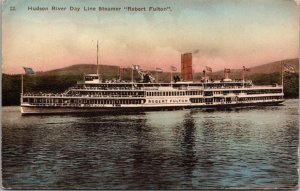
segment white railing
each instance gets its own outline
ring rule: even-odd
[[[82,95],[76,94],[72,95],[60,94],[25,94],[21,97],[26,98],[111,98],[109,97],[118,98],[136,98],[147,97],[144,95]]]

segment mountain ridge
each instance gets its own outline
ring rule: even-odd
[[[38,75],[81,75],[89,73],[96,73],[97,64],[79,63],[81,64],[75,64],[65,67],[47,71],[41,72],[37,72]],[[258,66],[250,67],[250,71],[244,73],[247,75],[250,75],[259,73],[264,74],[268,74],[276,72],[280,72],[282,62],[292,66],[295,68],[296,73],[299,73],[299,58],[294,58],[290,59],[287,59],[268,63],[259,65]],[[99,73],[107,75],[104,76],[108,76],[107,74],[118,75],[119,75],[119,66],[113,65],[99,65]],[[231,75],[235,76],[239,75],[236,73],[241,73],[241,69],[233,69],[235,68],[231,69]],[[223,74],[223,70],[218,70],[212,73],[214,75]],[[201,72],[197,72],[194,74],[201,74]],[[128,66],[125,70],[130,68]],[[165,73],[170,73],[168,72],[162,72]],[[154,72],[156,71],[151,71]]]

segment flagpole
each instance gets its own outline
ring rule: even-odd
[[[157,82],[158,84],[158,71],[156,71],[156,76]]]
[[[243,89],[244,87],[244,81],[245,83],[244,76],[244,69],[243,67],[242,72],[243,84]]]
[[[133,67],[132,65],[131,72],[131,81],[133,84]]]
[[[192,70],[192,80],[194,83],[194,78],[195,72],[196,71]],[[182,79],[182,74],[181,76],[181,81]]]
[[[23,74],[21,74],[21,93],[23,96]]]
[[[20,102],[22,105],[23,100],[22,96],[23,98],[23,94],[24,90],[23,91],[24,87],[23,82],[24,84],[23,79],[23,74],[21,74],[21,93]]]
[[[97,76],[99,74],[99,70],[98,59],[99,50],[98,41],[97,42]]]
[[[281,62],[281,79],[282,89],[282,93],[283,91],[283,62]]]

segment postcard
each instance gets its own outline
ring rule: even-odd
[[[299,1],[287,0],[250,1],[246,0],[152,0],[88,0],[4,0],[2,15],[2,185],[3,189],[124,189],[128,190],[169,189],[195,189],[199,190],[216,189],[298,189],[299,101]]]

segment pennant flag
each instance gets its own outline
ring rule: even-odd
[[[171,66],[171,70],[173,71],[177,71],[177,68],[173,66]]]
[[[196,54],[199,53],[199,49],[197,49],[192,53]]]
[[[164,71],[160,68],[156,67],[156,71],[160,73]]]
[[[230,69],[226,68],[224,69],[224,73],[230,73]]]
[[[124,67],[119,67],[119,70],[122,71],[126,71],[126,68]]]
[[[246,71],[250,71],[250,68],[245,68],[247,67],[243,66],[243,70]]]
[[[295,73],[295,68],[292,66],[287,64],[283,64],[284,66],[284,72],[291,73]]]
[[[27,75],[31,75],[35,74],[35,73],[32,68],[27,67],[23,67],[25,71],[26,76]]]
[[[210,72],[212,72],[212,68],[207,66],[206,65],[206,70]]]
[[[139,70],[140,68],[140,66],[138,65],[133,65],[133,69],[135,70]]]

